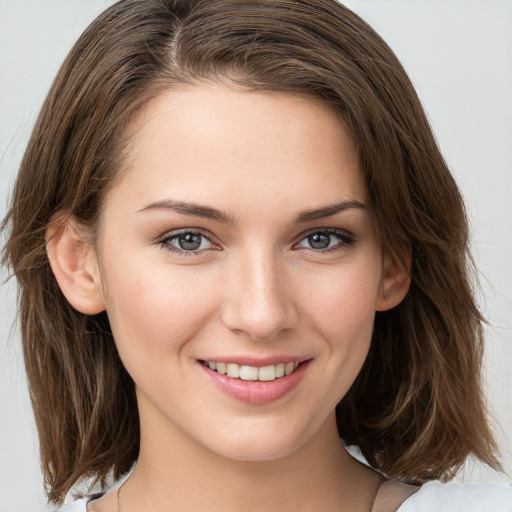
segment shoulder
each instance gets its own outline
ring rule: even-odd
[[[77,500],[65,505],[57,510],[56,512],[87,512],[87,506],[90,501],[97,499],[105,495],[102,493],[95,493],[97,494],[92,494],[81,498]]]
[[[73,502],[63,506],[62,508],[58,509],[58,512],[87,512],[87,504],[90,498],[82,498]]]
[[[444,484],[437,481],[432,481],[424,485],[403,503],[397,512],[422,512],[435,510],[437,512],[485,512],[489,511],[498,512],[512,512],[512,484],[464,484],[450,483]]]

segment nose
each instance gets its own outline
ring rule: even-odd
[[[226,284],[226,293],[222,313],[222,321],[227,328],[234,332],[243,333],[254,340],[270,340],[284,330],[295,327],[298,320],[297,308],[292,297],[293,293],[285,270],[277,257],[266,254],[261,251],[257,254],[253,253],[240,258],[231,270],[230,275]]]

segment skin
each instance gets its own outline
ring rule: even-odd
[[[72,218],[65,229],[54,233],[49,248],[50,261],[63,292],[77,309],[90,314],[106,309],[119,353],[136,386],[141,425],[141,449],[138,464],[122,491],[122,510],[181,511],[220,510],[305,510],[368,511],[381,476],[350,458],[339,439],[333,410],[355,379],[368,353],[375,311],[388,309],[400,302],[407,291],[408,278],[394,261],[381,253],[368,206],[368,194],[354,145],[341,119],[320,101],[287,93],[255,93],[212,83],[169,91],[149,103],[133,124],[131,151],[121,178],[107,194],[95,246],[83,241]],[[301,381],[290,393],[270,404],[247,404],[225,394],[207,380],[197,360],[218,360],[225,356],[272,356],[279,353],[312,360]],[[204,218],[161,206],[166,201],[193,202],[222,212],[224,219]],[[179,247],[178,232],[203,232],[200,249],[183,254],[168,248]],[[331,215],[296,223],[299,214],[344,202],[348,207]],[[111,493],[89,504],[89,511],[117,511],[117,498]],[[328,232],[329,248],[312,248],[308,235]]]

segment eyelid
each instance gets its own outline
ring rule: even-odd
[[[301,233],[293,245],[293,249],[296,250],[302,249],[309,250],[316,253],[324,253],[354,245],[357,241],[357,237],[351,232],[345,229],[337,228],[315,228],[302,233]],[[340,236],[342,239],[338,245],[337,243],[334,247],[323,249],[318,249],[303,247],[298,247],[298,244],[308,237],[316,233],[321,233]]]
[[[201,255],[208,251],[220,249],[219,245],[214,239],[213,235],[208,231],[201,228],[178,228],[180,229],[171,230],[166,232],[155,241],[155,243],[165,250],[172,253],[189,256],[190,255],[198,256]],[[199,234],[211,243],[214,247],[206,249],[193,251],[194,250],[187,250],[181,249],[170,244],[168,241],[182,234],[189,234]]]
[[[165,250],[182,255],[193,255],[198,256],[212,250],[220,250],[219,244],[214,240],[215,238],[212,233],[202,228],[181,228],[173,230],[167,231],[154,242],[162,247]],[[315,253],[323,253],[343,249],[354,245],[357,241],[357,237],[351,232],[345,229],[328,227],[324,228],[320,227],[311,229],[301,233],[293,244],[292,250],[308,250]],[[214,247],[200,250],[185,250],[171,245],[168,241],[173,238],[185,233],[199,234],[211,243]],[[299,247],[298,244],[311,235],[316,233],[321,233],[333,235],[340,237],[339,243],[332,247],[324,249],[319,249],[304,247]]]

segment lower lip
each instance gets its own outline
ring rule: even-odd
[[[300,364],[290,375],[275,379],[274,381],[246,381],[239,379],[229,377],[212,370],[200,362],[198,363],[203,372],[212,383],[228,395],[242,402],[255,405],[260,405],[275,402],[289,393],[297,386],[303,377],[311,361],[311,359]]]

